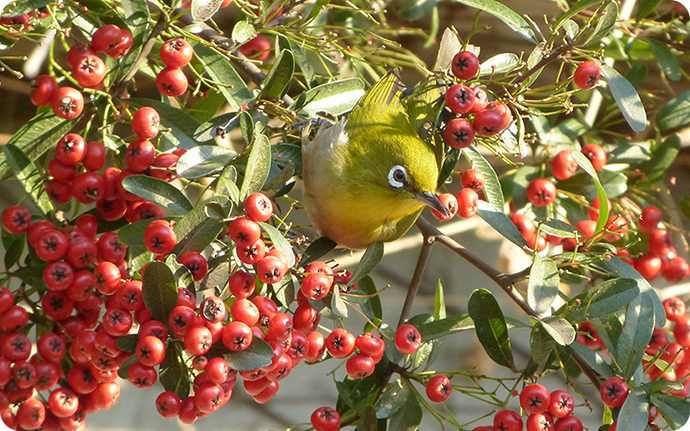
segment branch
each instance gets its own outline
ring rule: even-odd
[[[402,325],[407,320],[414,298],[418,292],[426,265],[427,264],[431,249],[434,242],[434,238],[425,235],[423,241],[422,246],[415,270],[415,271],[409,285],[408,290],[398,323],[398,327]]]
[[[538,319],[542,316],[532,310],[524,299],[514,287],[513,283],[516,278],[521,278],[525,271],[515,274],[507,275],[499,271],[476,256],[469,251],[463,246],[433,226],[426,220],[420,217],[415,224],[425,238],[425,244],[435,242],[442,244],[455,253],[462,257],[490,278],[528,315]],[[601,385],[601,380],[595,371],[578,355],[572,351],[572,358],[598,390]]]
[[[235,49],[236,45],[233,40],[222,35],[205,23],[192,20],[191,14],[185,13],[179,19],[187,25],[193,24],[203,29],[197,34],[204,39],[231,53],[234,56],[230,60],[233,65],[237,67],[257,85],[261,85],[266,78],[266,74],[254,63],[250,61]],[[294,101],[289,95],[283,95],[283,102],[287,105],[291,105]]]

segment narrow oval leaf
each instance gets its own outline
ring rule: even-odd
[[[177,307],[178,295],[177,287],[173,273],[170,269],[164,262],[154,261],[147,266],[142,277],[142,297],[147,308],[151,313],[154,319],[168,325],[168,317],[173,308]]]
[[[363,276],[358,282],[357,290],[352,293],[360,292],[369,296],[366,301],[360,305],[361,308],[365,315],[372,321],[383,318],[383,311],[380,298],[374,282],[369,276]]]
[[[530,349],[532,360],[538,367],[539,370],[542,370],[546,362],[553,350],[556,344],[553,338],[546,331],[542,325],[537,324],[533,328],[530,334]]]
[[[221,0],[192,0],[191,10],[192,20],[198,22],[202,22],[207,20],[211,18],[219,9],[221,4]]]
[[[364,94],[365,83],[360,79],[356,78],[352,78],[320,85],[306,92],[305,97],[306,103],[301,110],[308,115],[313,116],[318,112],[326,112],[336,116],[350,111]]]
[[[200,145],[185,152],[180,158],[177,165],[177,174],[184,178],[193,179],[203,177],[222,169],[230,162],[237,157],[237,153],[229,149],[214,145]]]
[[[620,310],[628,304],[638,296],[640,291],[635,280],[624,278],[619,278],[602,282],[586,293],[579,295],[572,299],[560,309],[571,310],[563,316],[568,320],[574,322],[582,321],[604,316]]]
[[[183,217],[176,221],[174,227],[177,243],[173,249],[173,253],[180,256],[188,252],[202,252],[218,235],[222,230],[225,224],[220,220],[211,218],[206,215],[205,206],[214,203],[220,206],[226,215],[230,213],[231,205],[228,198],[221,195],[216,195],[200,203],[191,211]]]
[[[411,395],[405,397],[404,402],[401,406],[402,407],[393,414],[389,422],[389,429],[403,431],[417,431],[422,420],[423,414],[423,410],[418,398],[412,393]],[[408,386],[411,384],[403,382],[403,386]],[[413,388],[408,390],[412,392]]]
[[[643,431],[646,429],[649,416],[649,406],[647,394],[641,387],[632,387],[619,413],[616,429],[622,431]]]
[[[515,225],[506,214],[489,203],[481,200],[478,203],[479,208],[478,212],[482,219],[485,221],[499,233],[525,251],[530,251],[530,246],[519,231]]]
[[[658,128],[662,130],[672,129],[685,126],[690,124],[690,91],[685,92],[680,94],[666,103],[657,114],[655,121]]]
[[[609,86],[611,92],[621,112],[633,131],[637,132],[641,132],[646,128],[647,120],[646,112],[639,96],[634,87],[621,75],[615,69],[603,63],[601,66],[602,75],[606,80]]]
[[[554,30],[558,29],[568,20],[576,15],[580,12],[593,6],[601,4],[604,0],[580,0],[569,8],[559,19],[554,26]]]
[[[690,410],[687,406],[687,399],[662,393],[655,393],[650,396],[651,404],[657,407],[659,412],[670,425],[675,429],[682,429],[687,424],[690,417]]]
[[[511,9],[494,0],[455,0],[457,2],[483,11],[489,13],[502,21],[511,28],[518,34],[532,43],[537,43],[537,39],[529,24],[519,15]]]
[[[235,112],[230,112],[212,118],[199,126],[195,131],[193,135],[194,139],[200,142],[206,142],[214,139],[219,136],[221,137],[235,129],[235,128],[239,123],[239,115]]]
[[[232,32],[232,40],[238,44],[242,44],[246,42],[255,37],[256,33],[255,29],[253,25],[247,21],[239,21],[234,25]]]
[[[384,253],[384,246],[382,242],[374,242],[369,245],[361,259],[350,280],[347,286],[352,286],[365,276],[367,275],[376,267],[383,257]]]
[[[313,241],[307,248],[304,252],[300,261],[297,267],[303,267],[321,258],[327,254],[334,249],[338,244],[326,237],[320,237]]]
[[[429,341],[441,338],[460,332],[466,331],[474,328],[474,322],[468,314],[459,314],[431,321],[421,324],[417,327],[422,337],[423,342]]]
[[[163,180],[145,175],[132,175],[125,178],[122,182],[123,188],[129,192],[181,214],[185,214],[193,209],[193,206],[185,195],[181,191],[171,184]]]
[[[200,43],[193,44],[196,56],[204,67],[205,72],[209,74],[214,81],[223,84],[217,87],[225,97],[232,111],[240,111],[242,105],[253,101],[253,95],[243,80],[225,57],[215,50]]]
[[[485,76],[493,74],[499,74],[506,73],[516,68],[520,67],[520,61],[518,56],[512,53],[502,53],[490,58],[487,60],[482,62],[479,72],[479,76]]]
[[[443,34],[439,45],[439,49],[433,70],[446,71],[446,72],[450,70],[453,57],[462,49],[462,44],[458,37],[457,32],[450,28],[446,28]]]
[[[239,201],[244,201],[250,195],[261,190],[267,179],[270,171],[271,159],[271,147],[268,139],[264,134],[259,134],[256,138],[250,152],[246,167],[244,179],[240,191]]]
[[[559,237],[564,238],[580,238],[585,237],[583,233],[573,226],[563,221],[555,219],[551,219],[541,223],[540,226],[540,231],[549,234]]]
[[[31,197],[43,214],[46,214],[54,209],[45,189],[44,183],[35,165],[23,151],[13,144],[5,144],[2,149],[7,162],[15,176],[23,186],[28,195]]]
[[[571,344],[576,339],[576,332],[573,326],[569,321],[557,316],[548,316],[538,322],[555,342],[563,346]]]
[[[259,223],[263,231],[267,233],[274,247],[283,253],[288,262],[288,267],[292,267],[295,263],[295,256],[291,245],[285,238],[281,232],[273,226],[263,222]]]
[[[533,264],[530,273],[528,286],[527,299],[529,305],[535,312],[540,313],[546,312],[551,306],[558,295],[560,282],[557,265],[552,259],[535,254]]]
[[[273,355],[273,350],[268,343],[256,337],[254,337],[249,347],[242,351],[225,353],[223,356],[227,361],[231,369],[239,371],[243,371],[252,370],[270,365]]]
[[[640,295],[629,303],[626,309],[625,318],[625,323],[615,349],[617,362],[622,367],[625,378],[631,378],[640,364],[653,333],[655,325],[655,317],[652,299],[645,295]]]
[[[647,159],[640,169],[644,174],[644,180],[639,184],[640,186],[649,187],[664,179],[666,172],[671,166],[680,152],[681,140],[677,134],[673,134],[664,140],[652,153],[651,158]]]
[[[183,358],[173,342],[166,347],[165,357],[160,366],[159,372],[161,385],[168,391],[174,392],[182,400],[186,399],[189,395],[190,391],[190,387],[188,371]],[[131,356],[136,359],[135,355]]]
[[[487,200],[496,210],[503,210],[505,203],[505,201],[500,182],[496,173],[492,166],[488,162],[478,151],[474,146],[469,146],[464,152],[465,157],[470,161],[472,168],[478,170],[483,173],[486,179],[486,183],[483,190]]]
[[[477,336],[488,355],[493,361],[500,365],[507,367],[516,372],[506,321],[498,303],[491,293],[485,289],[474,290],[469,299],[468,308],[469,314],[474,322]]]
[[[646,40],[649,44],[650,48],[666,77],[673,81],[678,81],[681,77],[681,70],[676,57],[668,46],[661,42],[651,38]]]
[[[573,351],[577,354],[593,369],[599,374],[605,378],[609,378],[617,375],[611,366],[599,356],[599,354],[593,350],[577,342],[575,342],[570,344],[567,348],[569,351]]]
[[[269,72],[264,82],[264,87],[261,92],[259,98],[266,100],[272,100],[277,99],[283,96],[287,90],[289,85],[293,78],[295,66],[295,59],[294,55],[290,50],[284,49],[280,53],[276,59],[272,68]]]

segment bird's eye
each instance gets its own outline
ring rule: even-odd
[[[402,188],[406,183],[407,185],[408,177],[405,168],[399,165],[395,165],[390,171],[388,175],[389,184],[395,188]]]

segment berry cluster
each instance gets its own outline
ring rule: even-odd
[[[159,53],[160,59],[166,67],[156,76],[156,83],[159,90],[162,94],[172,97],[177,97],[182,95],[188,90],[188,80],[181,68],[187,65],[191,60],[193,56],[193,48],[186,40],[179,38],[166,41],[162,46]]]

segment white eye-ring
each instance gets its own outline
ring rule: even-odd
[[[392,187],[397,188],[401,188],[408,183],[408,177],[406,169],[402,166],[396,165],[389,171],[388,178],[389,183]]]

